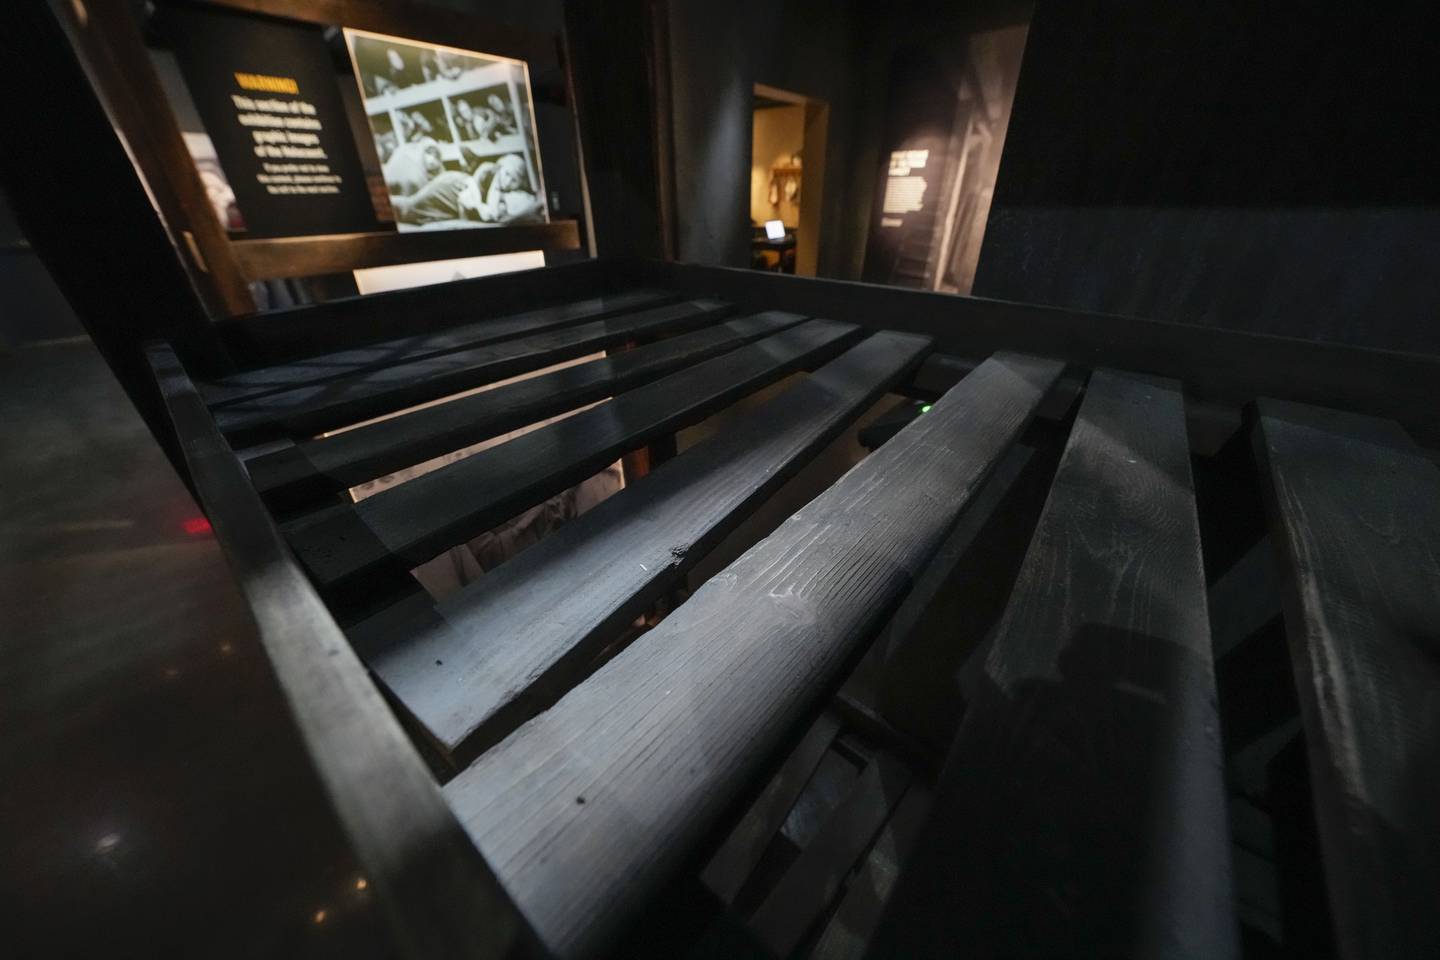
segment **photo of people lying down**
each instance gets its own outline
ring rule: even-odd
[[[524,156],[515,153],[484,159],[464,151],[468,161],[465,171],[449,168],[442,159],[439,143],[430,138],[398,145],[383,168],[397,223],[402,226],[433,228],[470,225],[499,225],[544,221],[544,206],[530,178]]]
[[[521,62],[348,29],[345,33],[395,219],[399,231],[498,226],[549,221],[535,135],[527,66]]]

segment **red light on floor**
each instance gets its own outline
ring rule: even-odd
[[[210,534],[212,530],[211,524],[206,517],[193,517],[183,520],[182,527],[185,533],[192,536],[198,536]]]

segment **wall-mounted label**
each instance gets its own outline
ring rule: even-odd
[[[165,10],[165,19],[185,81],[215,149],[250,236],[286,236],[370,231],[378,225],[339,91],[333,63],[319,27],[215,10],[176,6]]]

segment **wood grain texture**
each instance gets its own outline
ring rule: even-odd
[[[381,266],[524,251],[564,251],[580,249],[579,229],[576,220],[554,220],[547,223],[519,224],[499,228],[400,233],[392,229],[361,233],[237,240],[230,243],[236,260],[247,280],[313,276]]]
[[[401,703],[429,730],[442,751],[460,763],[500,739],[574,685],[595,655],[785,481],[913,367],[928,347],[927,339],[881,333],[856,346],[805,379],[550,536],[398,629],[390,618],[352,628],[348,634],[375,673]],[[830,334],[811,339],[805,326],[779,336],[759,354],[779,363],[786,355],[772,352],[784,340],[796,342],[799,358],[831,349],[857,332],[851,325],[825,325]]]
[[[265,649],[315,767],[375,894],[380,897],[402,953],[413,958],[445,956],[485,958],[535,956],[533,935],[456,821],[430,775],[331,617],[294,562],[234,454],[222,438],[171,348],[160,344],[147,352],[185,455],[191,479],[252,612]]]
[[[334,492],[548,418],[648,382],[777,331],[776,317],[800,319],[797,315],[768,312],[729,321],[571,367],[543,374],[330,436],[300,442],[247,461],[252,481],[273,508],[297,507]]]
[[[233,443],[255,442],[278,435],[307,436],[383,414],[638,339],[674,334],[712,324],[732,311],[720,300],[689,301],[429,357],[317,384],[293,388],[222,406],[215,411],[216,422]]]
[[[1434,770],[1440,759],[1440,472],[1392,422],[1263,399],[1254,443],[1266,470],[1272,533],[1286,581],[1285,617],[1305,733],[1324,864],[1340,954],[1348,959],[1440,955],[1440,925],[1435,920],[1436,892],[1440,890],[1440,779]]]
[[[554,329],[666,305],[681,298],[661,291],[640,289],[612,295],[594,297],[458,325],[440,331],[395,338],[296,361],[249,370],[197,384],[203,398],[212,408],[304,385],[323,382],[467,348],[542,333]]]
[[[705,417],[742,396],[791,372],[817,351],[841,345],[837,338],[854,334],[854,326],[810,321],[615,397],[608,402],[483,451],[359,502],[321,511],[285,526],[287,537],[315,581],[325,588],[339,591],[380,571],[418,565],[596,472],[624,452]],[[789,316],[771,318],[782,328]]]
[[[1199,538],[1179,384],[1098,370],[1092,377],[1034,536],[938,787],[934,813],[896,890],[869,955],[878,957],[949,955],[958,943],[977,956],[1227,957],[1238,954],[1216,700]]]
[[[919,418],[703,587],[658,626],[448,784],[445,793],[477,844],[549,948],[565,958],[593,953],[680,866],[788,732],[798,725],[926,563],[953,520],[1021,430],[1061,368],[1057,362],[1005,355],[987,361]]]
[[[1014,302],[785,275],[746,269],[645,261],[604,265],[627,284],[661,285],[690,296],[718,296],[744,309],[772,308],[809,311],[838,320],[934,337],[937,352],[967,358],[982,357],[998,350],[1021,351],[1064,359],[1084,368],[1111,367],[1177,378],[1198,396],[1244,404],[1261,395],[1343,407],[1397,419],[1429,445],[1440,445],[1440,405],[1432,400],[1440,373],[1440,357],[1343,346],[1339,344]]]

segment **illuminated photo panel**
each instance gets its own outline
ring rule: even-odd
[[[549,221],[538,149],[527,65],[522,61],[346,28],[345,36],[398,229],[408,231],[501,226]]]

